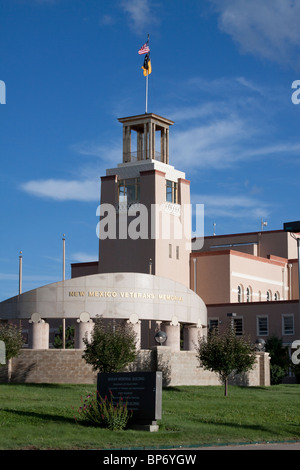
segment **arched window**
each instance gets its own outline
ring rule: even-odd
[[[238,301],[239,303],[243,302],[243,286],[241,285],[239,285],[237,291],[238,297]]]
[[[248,285],[246,292],[246,300],[247,302],[251,302],[252,300],[252,288],[249,286]]]
[[[271,301],[272,299],[272,294],[271,290],[268,290],[267,293],[266,297],[267,301]]]
[[[276,301],[280,300],[280,295],[278,291],[276,293],[275,291],[274,297],[275,302]]]

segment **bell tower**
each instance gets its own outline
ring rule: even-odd
[[[119,122],[123,124],[123,160],[117,167],[106,170],[106,176],[101,177],[100,221],[98,225],[99,247],[99,260],[98,269],[100,273],[117,272],[132,272],[153,274],[175,280],[189,288],[189,272],[191,233],[190,194],[190,182],[185,179],[185,174],[169,164],[169,129],[173,122],[155,114],[147,113],[142,115],[120,118]]]
[[[174,124],[174,122],[156,115],[154,114],[147,114],[143,115],[124,118],[120,118],[119,122],[123,123],[123,163],[145,160],[156,160],[164,163],[169,164],[169,126]],[[136,151],[132,150],[133,141],[132,136],[133,132],[136,132]],[[159,133],[160,140],[159,151],[156,150],[157,145],[156,134]]]

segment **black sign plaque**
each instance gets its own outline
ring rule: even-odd
[[[162,372],[137,372],[99,373],[97,379],[97,391],[102,398],[112,395],[115,402],[118,402],[121,396],[127,403],[128,410],[133,411],[131,422],[139,424],[146,424],[154,422],[162,417]]]

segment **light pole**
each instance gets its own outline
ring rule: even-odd
[[[298,293],[299,297],[298,302],[298,311],[299,329],[300,332],[300,236],[298,237],[297,238],[296,234],[300,234],[300,221],[294,221],[296,222],[292,222],[284,223],[284,231],[289,232],[294,239],[297,240],[297,244],[298,262]]]
[[[65,318],[63,318],[62,321],[62,348],[65,349],[65,341],[66,329]],[[62,237],[63,245],[63,281],[65,281],[65,234],[63,234],[63,239]]]
[[[19,260],[19,294],[23,293],[22,292],[22,251],[20,251]]]

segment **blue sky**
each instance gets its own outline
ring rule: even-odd
[[[0,144],[1,166],[0,301],[17,294],[19,253],[23,251],[23,291],[60,280],[62,275],[62,234],[66,234],[66,276],[70,277],[70,263],[98,259],[98,243],[96,230],[101,178],[105,170],[121,162],[122,127],[116,118],[145,113],[145,81],[141,68],[143,57],[136,53],[150,33],[152,72],[149,78],[149,111],[176,121],[170,132],[170,162],[191,180],[192,203],[205,205],[205,235],[212,235],[215,221],[217,234],[259,231],[262,219],[268,223],[267,230],[281,229],[284,221],[299,220],[300,106],[292,102],[292,83],[300,78],[300,2],[285,0],[110,0],[0,0],[0,78],[6,85],[6,104],[0,104]]]

